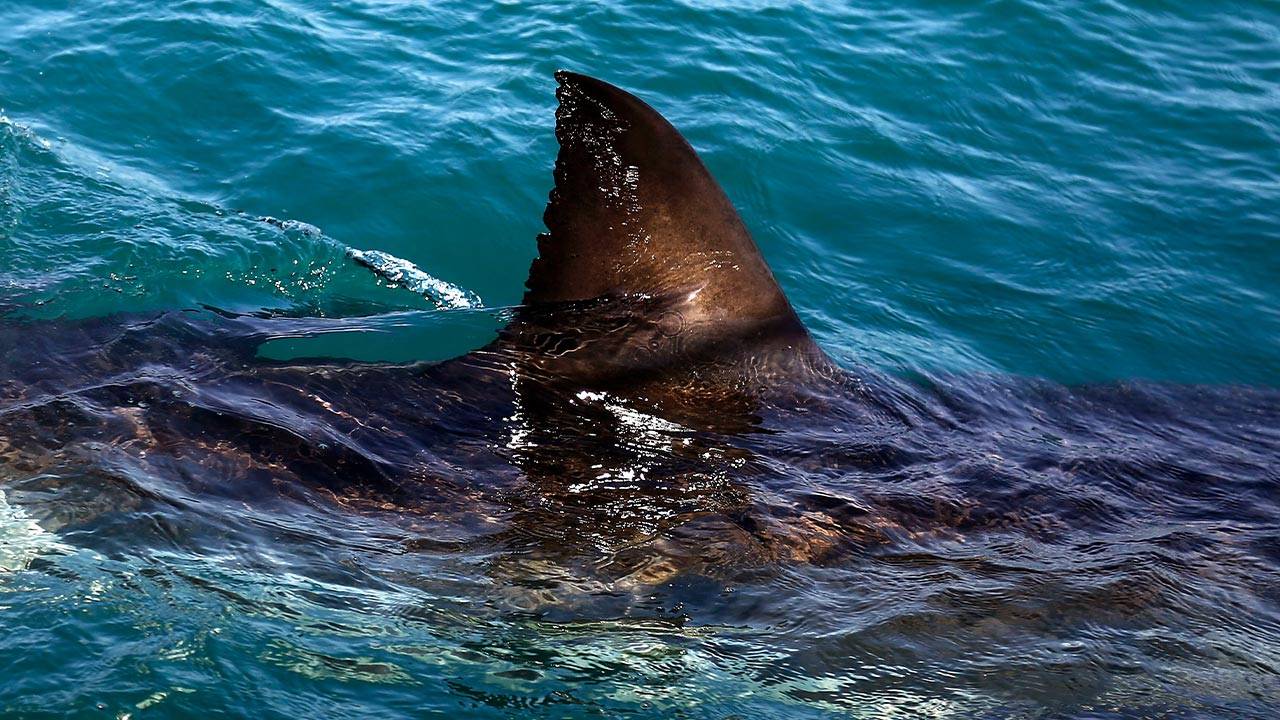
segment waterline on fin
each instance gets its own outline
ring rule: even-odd
[[[347,247],[346,255],[357,263],[371,270],[376,274],[391,283],[402,286],[429,299],[440,309],[469,309],[481,307],[482,301],[476,294],[430,275],[409,261],[378,250],[362,250]]]

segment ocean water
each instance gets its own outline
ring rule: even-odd
[[[1002,495],[1001,503],[1079,504],[1033,515],[1089,526],[1075,533],[949,520],[996,501],[976,490],[944,508],[895,504],[899,526],[875,550],[816,565],[761,562],[742,577],[692,573],[638,587],[567,572],[544,557],[520,556],[477,541],[474,526],[301,505],[284,513],[277,505],[216,492],[213,500],[149,465],[95,450],[81,466],[0,464],[0,711],[5,717],[1273,717],[1280,711],[1280,5],[1245,2],[0,2],[0,309],[36,334],[0,333],[0,353],[16,359],[24,336],[86,326],[98,319],[187,310],[335,323],[323,334],[280,332],[259,353],[267,359],[444,360],[486,343],[521,299],[557,148],[553,132],[558,67],[600,76],[643,97],[685,133],[739,210],[805,324],[847,370],[886,378],[885,387],[1097,387],[1127,380],[1172,406],[1232,419],[1210,440],[1187,439],[1170,410],[1144,428],[1118,422],[1130,455],[1088,455],[1054,467],[1093,467],[1110,485],[1077,493]],[[848,491],[862,499],[879,497],[868,483],[905,465],[875,466]],[[964,530],[955,534],[919,530],[923,515]],[[752,448],[761,457],[797,459],[797,447]],[[1067,481],[1051,474],[1017,476],[1039,488]],[[70,359],[72,331],[49,335]],[[1181,460],[1142,455],[1167,442]]]

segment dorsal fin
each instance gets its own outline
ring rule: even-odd
[[[756,327],[808,337],[732,204],[682,135],[653,108],[629,93],[597,79],[562,71],[558,72],[556,136],[561,146],[555,167],[555,184],[543,217],[549,232],[539,235],[539,257],[532,262],[524,303],[528,306],[624,295],[659,296],[682,295],[680,313],[688,331],[749,333]]]

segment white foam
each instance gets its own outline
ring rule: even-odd
[[[260,216],[258,220],[277,227],[283,230],[297,232],[305,236],[315,238],[322,237],[323,233],[320,228],[312,224],[296,220],[288,219],[281,219],[270,216]]]
[[[73,550],[67,545],[59,541],[55,535],[41,527],[22,507],[10,505],[4,491],[0,488],[0,574],[19,572],[26,569],[35,558],[43,554],[52,553],[68,554]]]
[[[361,264],[369,268],[388,281],[425,296],[442,309],[463,309],[480,307],[481,299],[473,293],[428,274],[409,261],[378,250],[362,250],[347,248],[347,255]]]
[[[49,151],[53,146],[49,141],[38,135],[27,125],[14,121],[4,114],[3,109],[0,109],[0,127],[4,127],[9,129],[16,134],[29,140],[37,144],[42,148]]]

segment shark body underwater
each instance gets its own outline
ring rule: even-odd
[[[559,72],[555,177],[523,303],[492,343],[451,361],[405,364],[263,359],[256,350],[264,340],[323,331],[338,320],[180,311],[68,321],[0,320],[0,487],[50,529],[71,530],[174,513],[192,514],[217,503],[279,518],[299,513],[377,517],[404,531],[393,543],[403,552],[482,557],[491,577],[563,601],[565,579],[612,592],[652,588],[688,577],[747,582],[791,566],[848,569],[889,557],[934,557],[964,544],[1071,548],[1104,527],[1111,535],[1225,517],[1240,530],[1224,540],[1243,557],[1280,557],[1271,527],[1277,518],[1280,393],[1266,388],[1134,382],[1069,387],[1046,380],[985,375],[914,379],[838,367],[812,340],[723,191],[679,132],[643,101],[600,80]],[[1162,602],[1150,585],[1121,583],[1110,600],[1128,606]]]

